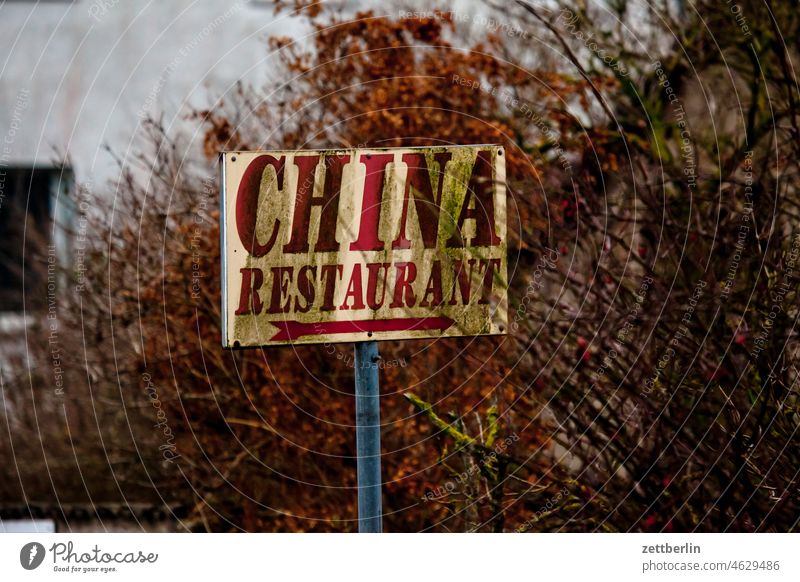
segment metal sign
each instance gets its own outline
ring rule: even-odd
[[[507,326],[507,289],[505,159],[501,146],[476,146],[308,151],[228,152],[221,154],[222,211],[221,215],[223,346],[239,347],[503,334]]]

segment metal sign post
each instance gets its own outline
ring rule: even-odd
[[[381,471],[379,383],[378,370],[379,355],[377,341],[355,343],[355,384],[358,505],[359,533],[381,533],[382,529]]]

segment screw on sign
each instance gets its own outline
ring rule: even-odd
[[[507,327],[507,284],[505,158],[499,145],[308,151],[230,152],[221,153],[222,215],[221,219],[223,344],[226,348],[504,334]],[[377,346],[356,346],[356,394],[361,420],[370,419],[370,427],[357,422],[359,469],[359,530],[380,531],[379,459],[371,464],[371,457],[379,456],[377,401]],[[377,485],[377,506],[361,504]],[[362,468],[369,467],[371,474],[362,476]]]

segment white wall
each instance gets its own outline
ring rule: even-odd
[[[203,106],[238,79],[261,84],[269,67],[266,38],[272,34],[296,35],[301,29],[299,22],[282,14],[276,16],[271,6],[248,0],[80,0],[73,2],[6,2],[0,5],[0,166],[19,164],[51,164],[57,153],[68,153],[78,180],[99,182],[114,175],[114,168],[101,146],[108,144],[123,155],[136,134],[141,112],[164,113],[168,122],[189,103]]]

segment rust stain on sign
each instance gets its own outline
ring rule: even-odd
[[[237,347],[504,334],[507,326],[507,286],[505,157],[500,146],[456,146],[452,147],[253,152],[226,152],[221,155],[222,184],[223,346]]]

